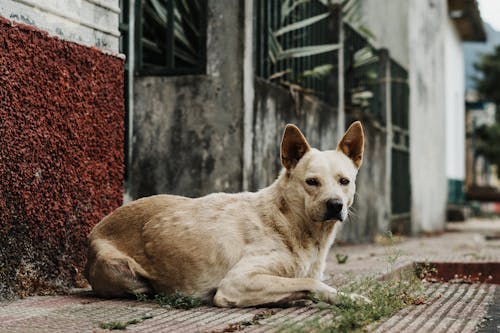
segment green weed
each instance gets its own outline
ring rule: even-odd
[[[130,325],[137,324],[142,322],[147,319],[153,318],[153,316],[149,314],[145,314],[139,319],[132,319],[128,321],[124,322],[119,321],[113,322],[104,322],[99,324],[100,329],[117,330],[125,330],[129,324]]]
[[[321,316],[314,316],[310,319],[301,323],[290,325],[285,325],[281,331],[286,332],[317,332],[321,333],[332,332],[358,332],[368,325],[378,321],[385,317],[391,316],[401,309],[408,305],[424,304],[424,294],[421,281],[412,273],[402,273],[399,280],[381,281],[373,277],[364,277],[352,283],[341,291],[348,293],[361,293],[366,296],[371,300],[370,304],[352,301],[349,297],[343,295],[339,297],[337,303],[332,305],[323,302],[319,302],[315,305],[323,310],[328,310],[331,314],[331,319],[324,320],[324,311]]]
[[[371,300],[370,304],[353,301],[345,295],[339,296],[337,303],[332,305],[314,300],[319,308],[330,312],[331,317],[325,318],[324,312],[319,316],[315,316],[300,323],[286,324],[280,328],[282,332],[294,332],[298,333],[309,332],[325,333],[330,332],[361,332],[366,326],[393,315],[406,306],[422,304],[425,302],[424,284],[414,270],[409,269],[400,271],[394,280],[383,281],[373,276],[359,278],[340,290],[346,294],[353,293],[362,294]],[[397,263],[404,253],[395,247],[392,236],[389,232],[385,238],[386,242],[385,257],[389,271],[393,271]],[[418,273],[427,273],[427,268],[424,267],[424,271]]]
[[[178,309],[189,309],[202,306],[204,303],[202,299],[187,295],[177,291],[172,294],[168,295],[154,295],[152,299],[148,295],[142,294],[136,294],[137,301],[153,301],[157,303],[162,307]]]

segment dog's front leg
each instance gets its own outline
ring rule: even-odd
[[[223,279],[214,298],[214,304],[221,307],[246,307],[272,303],[283,303],[295,300],[303,299],[313,295],[326,302],[333,304],[341,293],[334,288],[327,285],[320,281],[310,278],[289,278],[265,274],[231,274]]]

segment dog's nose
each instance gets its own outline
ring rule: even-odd
[[[342,220],[342,214],[343,204],[342,200],[338,199],[329,199],[326,203],[326,207],[325,220],[330,220],[334,219],[338,220]]]

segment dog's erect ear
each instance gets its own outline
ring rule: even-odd
[[[337,147],[337,150],[347,155],[354,163],[358,170],[362,163],[364,146],[364,137],[363,128],[361,122],[357,121],[352,123],[340,141]]]
[[[303,155],[310,150],[310,146],[304,136],[301,132],[298,127],[292,124],[288,124],[285,129],[282,140],[281,145],[281,161],[283,166],[288,170],[294,168]]]

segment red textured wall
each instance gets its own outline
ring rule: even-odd
[[[9,21],[0,17],[0,296],[19,295],[50,292],[55,286],[66,287],[78,282],[85,261],[86,237],[93,226],[103,217],[122,203],[124,156],[123,152],[124,130],[123,59],[103,53],[101,51],[51,37],[35,28]]]

